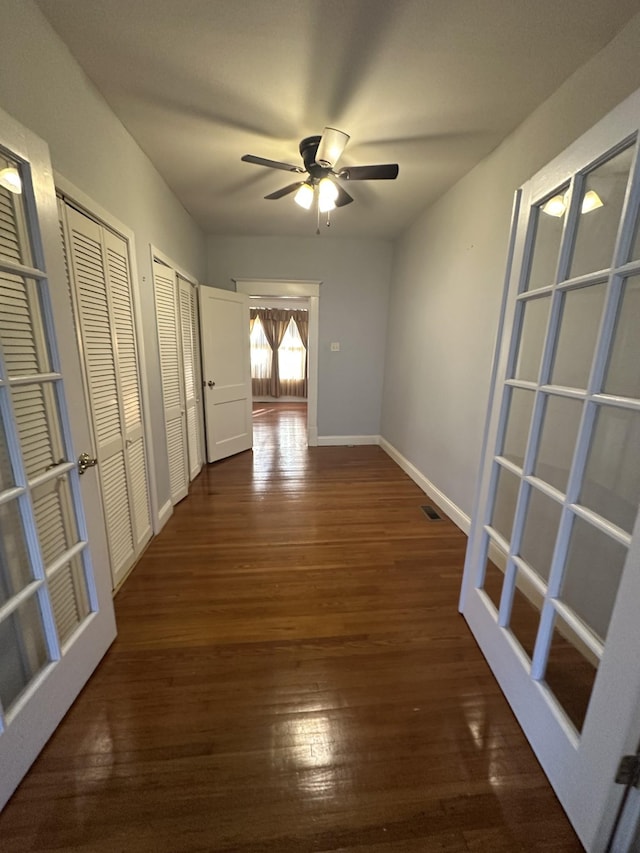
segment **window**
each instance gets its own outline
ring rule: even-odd
[[[278,350],[278,358],[279,376],[281,381],[294,380],[300,381],[305,379],[306,352],[296,324],[292,317]]]
[[[272,350],[266,337],[262,323],[259,317],[254,322],[250,337],[251,351],[251,373],[252,379],[269,379],[271,376],[272,354]]]

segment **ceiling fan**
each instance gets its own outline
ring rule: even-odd
[[[350,137],[345,133],[332,127],[325,127],[322,136],[311,136],[301,140],[299,150],[305,167],[263,158],[248,154],[242,156],[241,161],[300,174],[306,173],[306,177],[266,195],[264,199],[273,200],[278,199],[295,192],[294,200],[303,208],[309,209],[317,195],[318,213],[328,213],[335,208],[344,206],[355,200],[337,181],[368,180],[391,180],[397,177],[399,170],[398,164],[373,165],[336,168],[338,162]]]

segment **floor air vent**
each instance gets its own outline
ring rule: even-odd
[[[441,516],[438,513],[431,505],[425,505],[420,507],[429,520],[441,520]]]

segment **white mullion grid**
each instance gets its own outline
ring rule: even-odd
[[[88,542],[80,540],[57,557],[46,569],[46,573],[47,577],[52,577],[72,561],[74,557],[81,554],[87,548]]]
[[[46,273],[41,269],[35,267],[27,266],[4,257],[0,257],[0,271],[9,274],[39,280],[46,278]]]
[[[56,479],[69,472],[75,468],[76,463],[72,461],[54,465],[48,470],[43,473],[36,476],[28,481],[29,490],[32,490],[44,484],[53,479]]]
[[[586,636],[589,630],[559,599],[574,519],[578,516],[607,535],[628,546],[631,538],[626,533],[589,510],[578,505],[578,496],[582,483],[598,408],[596,394],[602,404],[612,402],[599,392],[602,385],[610,351],[624,281],[616,264],[624,264],[633,232],[633,216],[638,208],[639,178],[638,152],[636,148],[628,182],[614,249],[612,267],[606,275],[605,270],[587,277],[592,284],[606,276],[608,281],[605,305],[600,325],[582,413],[555,547],[551,563],[548,588],[533,658],[531,674],[536,681],[544,677],[557,613],[560,613],[592,651],[596,650],[595,640]],[[613,153],[609,151],[600,159],[598,164],[612,157],[627,145],[621,144]],[[580,283],[585,277],[573,280],[569,284]],[[584,174],[579,176],[583,182],[587,179]],[[597,166],[591,165],[589,172]]]
[[[34,579],[0,607],[0,623],[8,617],[18,609],[23,603],[29,599],[41,589],[45,583],[44,579]]]
[[[591,400],[601,407],[609,407],[619,409],[621,408],[634,411],[640,411],[640,399],[636,398],[619,397],[600,393],[591,395]]]
[[[7,380],[7,385],[10,387],[33,384],[41,384],[59,381],[62,377],[61,373],[51,372],[46,373],[37,373],[16,377],[12,377]]]
[[[0,493],[0,505],[10,502],[20,497],[26,493],[26,487],[13,487]]]

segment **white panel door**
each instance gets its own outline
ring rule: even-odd
[[[639,96],[632,97],[523,187],[513,239],[513,261],[505,294],[504,317],[487,428],[478,501],[472,524],[460,606],[574,827],[589,852],[629,850],[625,843],[612,839],[623,789],[614,782],[621,756],[635,753],[640,737],[640,618],[640,514],[640,174],[638,152]]]
[[[156,311],[164,409],[170,480],[171,500],[174,505],[188,494],[189,479],[188,446],[187,439],[183,379],[182,354],[181,350],[176,275],[172,269],[154,260],[153,265]]]
[[[4,805],[116,636],[108,557],[95,468],[87,471],[82,495],[76,462],[78,452],[89,450],[90,434],[61,247],[55,195],[47,146],[5,114],[0,112],[0,167],[22,182],[21,195],[0,186],[0,809]]]
[[[199,343],[197,321],[197,301],[196,288],[188,281],[178,275],[178,295],[184,381],[186,424],[190,481],[201,471],[203,461],[201,450],[202,443],[200,432],[201,391],[202,385],[198,355]]]
[[[209,463],[252,448],[252,399],[249,328],[249,297],[245,294],[201,286],[199,290],[205,412],[207,456]]]

